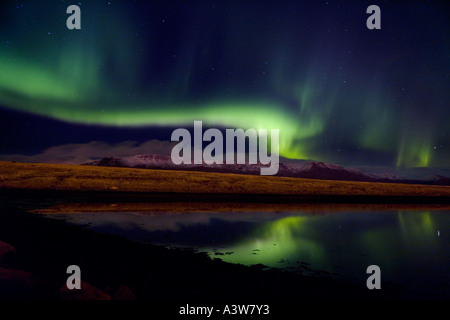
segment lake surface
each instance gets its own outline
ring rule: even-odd
[[[388,284],[402,288],[413,297],[449,297],[450,271],[450,211],[429,210],[339,211],[328,210],[323,212],[262,212],[208,213],[135,213],[125,212],[52,214],[47,216],[80,225],[84,225],[99,232],[114,234],[136,241],[174,247],[192,248],[200,252],[205,252],[212,258],[218,258],[228,262],[249,265],[261,264],[269,268],[280,268],[292,272],[317,275],[324,274],[345,278],[365,284],[368,275],[366,271],[369,265],[378,265],[381,269],[381,286]]]

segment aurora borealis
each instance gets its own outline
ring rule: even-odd
[[[27,121],[44,117],[83,128],[99,127],[111,133],[124,128],[151,132],[152,128],[191,126],[194,120],[200,120],[210,126],[241,128],[280,129],[280,155],[288,158],[321,160],[330,162],[408,167],[448,166],[449,155],[450,65],[449,6],[442,3],[405,2],[396,4],[379,1],[382,17],[382,30],[366,29],[366,7],[372,3],[360,1],[244,1],[80,1],[82,30],[66,29],[66,9],[72,1],[34,1],[9,1],[0,5],[0,70],[1,154],[12,153],[14,140],[5,137],[40,135],[27,125],[9,121],[10,111],[31,114]],[[72,134],[63,143],[93,142],[99,138],[93,135],[89,141],[80,141]],[[111,135],[109,142],[120,143],[134,137]],[[40,142],[44,150],[57,142],[48,140]],[[32,152],[24,146],[20,153]]]

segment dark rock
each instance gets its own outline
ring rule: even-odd
[[[0,241],[0,261],[4,260],[5,257],[16,254],[16,249],[11,245],[7,243]]]
[[[121,286],[115,293],[113,297],[113,300],[135,300],[135,298],[134,294],[130,288],[126,286]]]
[[[36,286],[39,281],[29,272],[18,270],[0,267],[0,300],[7,299],[24,299],[31,298],[35,297]]]
[[[63,285],[60,290],[60,298],[63,300],[111,300],[111,298],[108,294],[84,281],[81,281],[81,289],[75,289],[71,290],[67,288],[66,284]]]

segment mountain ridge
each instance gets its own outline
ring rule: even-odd
[[[413,179],[407,179],[391,173],[368,173],[352,168],[346,168],[340,165],[326,162],[305,160],[294,164],[279,163],[279,172],[275,176],[285,177],[304,178],[323,180],[357,181],[372,182],[405,183],[412,184],[416,183],[427,184],[450,185],[450,178],[442,176],[434,176],[427,180]],[[140,154],[140,155],[121,157],[105,157],[101,159],[88,162],[82,165],[132,168],[170,170],[196,171],[207,172],[233,173],[242,174],[259,175],[262,164],[251,164],[247,163],[243,164],[207,164],[204,162],[201,164],[183,164],[177,165],[173,163],[170,156],[155,154]]]

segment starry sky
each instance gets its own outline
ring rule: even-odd
[[[73,156],[74,149],[84,152],[103,146],[106,154],[114,149],[132,146],[127,152],[154,153],[164,149],[160,144],[169,141],[174,127],[192,128],[194,120],[202,120],[205,127],[272,129],[280,129],[280,155],[285,158],[318,160],[349,165],[380,165],[396,167],[448,167],[450,156],[450,18],[450,5],[440,1],[222,1],[36,1],[5,1],[0,4],[0,159],[41,154],[51,154],[51,150],[65,150]],[[67,30],[67,6],[77,3],[81,10],[81,30]],[[368,30],[366,8],[375,3],[381,8],[381,30]]]

